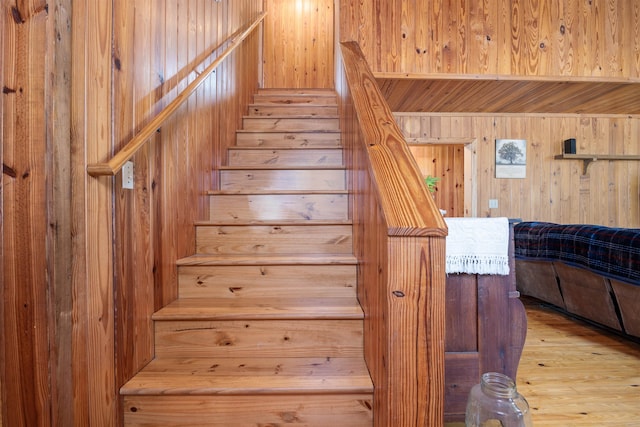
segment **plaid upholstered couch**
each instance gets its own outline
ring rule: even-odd
[[[514,225],[514,236],[517,288],[522,293],[550,303],[570,313],[632,337],[640,337],[640,229],[616,228],[595,225],[577,224],[566,225],[543,222],[524,222]]]

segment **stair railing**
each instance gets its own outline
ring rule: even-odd
[[[107,162],[90,164],[86,167],[88,174],[92,176],[113,176],[119,172],[127,161],[134,155],[165,122],[175,111],[179,109],[198,88],[222,62],[229,55],[242,43],[265,18],[267,12],[261,12],[255,20],[232,35],[211,51],[214,52],[227,43],[227,48],[208,66],[180,93],[150,121],[139,131],[134,135],[130,141]],[[196,72],[204,61],[193,67],[192,72]]]
[[[349,188],[352,195],[352,217],[354,224],[354,249],[359,262],[358,297],[365,313],[364,344],[365,358],[374,383],[374,422],[376,426],[410,427],[442,425],[444,414],[445,248],[446,224],[427,189],[417,165],[395,120],[357,43],[348,42],[341,45],[343,75],[338,77],[337,89],[341,99],[342,135],[349,178]]]

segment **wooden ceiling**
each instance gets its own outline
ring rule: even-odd
[[[616,81],[607,81],[592,79],[555,80],[538,78],[526,79],[519,79],[506,76],[460,76],[456,75],[420,76],[413,76],[386,74],[377,74],[376,78],[382,92],[393,112],[462,112],[485,113],[537,113],[560,114],[596,114],[635,115],[640,114],[640,82],[624,80]]]

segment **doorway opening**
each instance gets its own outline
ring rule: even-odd
[[[477,187],[475,178],[477,174],[476,154],[476,138],[405,138],[410,150],[414,156],[421,172],[424,177],[429,175],[439,178],[434,195],[437,206],[446,212],[445,216],[454,217],[477,217]]]

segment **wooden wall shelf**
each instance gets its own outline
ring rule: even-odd
[[[554,159],[561,160],[583,160],[583,175],[586,175],[589,164],[595,161],[602,160],[616,161],[619,160],[640,160],[640,155],[617,155],[595,154],[564,154],[556,155]]]

